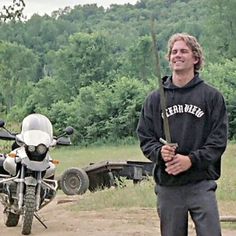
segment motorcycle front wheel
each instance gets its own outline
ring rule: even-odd
[[[23,216],[22,227],[22,234],[24,235],[28,235],[32,232],[31,231],[33,220],[34,214],[36,206],[35,200],[36,202],[35,193],[35,187],[33,186],[26,186],[26,192],[24,198],[24,207],[25,207]]]

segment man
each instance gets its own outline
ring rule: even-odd
[[[145,156],[156,164],[154,172],[154,177],[157,184],[156,189],[160,217],[161,231],[161,236],[184,236],[188,235],[188,215],[189,213],[195,225],[196,232],[198,236],[221,236],[221,230],[217,203],[215,193],[217,186],[215,182],[220,176],[221,164],[221,157],[226,148],[227,140],[227,117],[225,104],[223,96],[214,88],[206,84],[199,76],[199,71],[203,64],[203,58],[202,49],[195,37],[184,33],[174,35],[169,39],[167,57],[173,74],[169,77],[163,77],[163,83],[166,99],[166,114],[169,123],[171,136],[171,141],[178,144],[178,147],[162,143],[158,140],[165,137],[163,125],[163,116],[160,104],[160,94],[158,90],[151,93],[146,99],[141,112],[139,123],[137,129],[137,133],[140,140],[140,146]]]

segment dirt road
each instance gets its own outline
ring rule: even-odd
[[[75,198],[64,197],[60,196],[47,206],[40,211],[40,215],[43,219],[48,228],[46,230],[35,218],[34,221],[31,236],[99,236],[156,236],[160,235],[158,218],[154,209],[146,209],[142,208],[114,210],[115,209],[107,209],[100,211],[87,211],[75,212],[70,210],[70,206],[74,204],[79,204],[79,197]],[[3,211],[2,205],[0,205],[0,236],[21,236],[21,221],[18,226],[13,228],[7,228],[4,224],[2,211]],[[223,236],[236,236],[236,230],[223,229]],[[190,227],[189,236],[194,236],[195,234],[191,226]],[[72,202],[60,203],[63,200],[73,200]]]

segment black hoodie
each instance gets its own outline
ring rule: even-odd
[[[196,74],[194,78],[187,84],[183,87],[177,87],[173,85],[171,77],[164,77],[163,82],[166,98],[166,114],[169,121],[171,137],[171,141],[178,144],[177,153],[189,156],[192,164],[190,169],[175,176],[168,174],[165,170],[165,164],[160,154],[160,150],[162,145],[159,141],[159,138],[165,138],[163,128],[162,110],[160,104],[160,94],[158,90],[151,93],[146,99],[142,109],[137,129],[137,133],[140,140],[140,146],[145,156],[157,165],[153,174],[156,181],[159,185],[170,186],[176,186],[195,182],[203,180],[215,180],[220,177],[221,169],[221,157],[226,147],[227,141],[227,126],[228,122],[226,108],[223,96],[214,88],[208,85]]]

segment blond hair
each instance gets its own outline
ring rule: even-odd
[[[190,35],[186,33],[178,33],[171,36],[168,42],[168,51],[166,56],[168,60],[169,61],[170,61],[170,57],[173,46],[176,41],[180,41],[181,40],[185,42],[187,46],[191,49],[195,58],[199,60],[198,61],[194,66],[194,71],[196,72],[200,70],[203,66],[204,64],[204,60],[203,51],[201,45],[200,45],[195,37]]]

